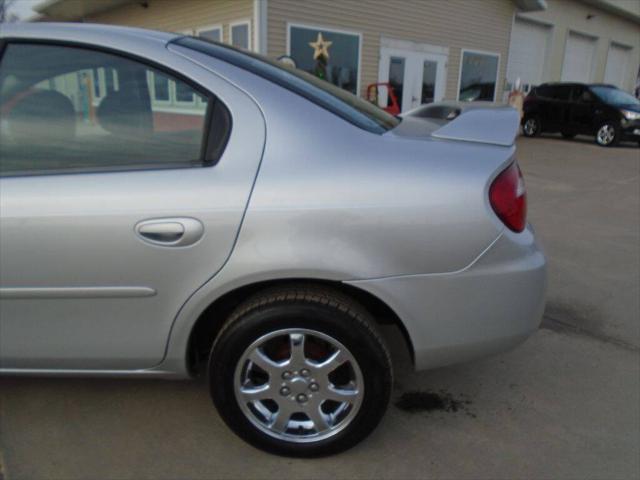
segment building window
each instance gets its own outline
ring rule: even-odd
[[[165,75],[155,72],[148,72],[152,79],[153,100],[157,102],[170,102],[169,83],[169,79]]]
[[[172,82],[175,87],[175,96],[176,102],[193,104],[195,101],[195,93],[193,89],[188,85],[184,83],[180,82]]]
[[[361,39],[360,34],[335,31],[326,29],[303,26],[289,25],[288,37],[289,50],[288,55],[295,61],[297,68],[301,69],[327,81],[354,94],[358,94],[359,86],[360,51]]]
[[[245,49],[250,50],[250,25],[249,21],[244,21],[242,22],[238,22],[230,25],[230,35],[231,45],[236,47]]]
[[[458,100],[463,101],[495,101],[497,87],[497,83],[499,64],[499,54],[470,51],[463,50],[461,59],[459,89],[458,96]]]
[[[213,26],[209,26],[203,27],[196,29],[196,36],[209,40],[217,42],[222,42],[222,26],[218,25]]]

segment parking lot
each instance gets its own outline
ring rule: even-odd
[[[640,478],[640,151],[635,144],[606,149],[597,146],[589,139],[564,140],[559,137],[520,139],[518,157],[528,186],[530,217],[550,259],[548,304],[541,330],[516,350],[482,361],[419,373],[412,372],[400,338],[393,329],[387,332],[393,349],[396,374],[394,404],[375,433],[356,448],[339,456],[314,460],[298,460],[271,456],[246,445],[227,429],[212,407],[204,382],[168,382],[127,380],[0,378],[0,478],[13,479],[280,478],[506,478]]]

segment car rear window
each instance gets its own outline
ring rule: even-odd
[[[373,104],[358,97],[344,90],[301,70],[290,67],[262,56],[203,39],[185,36],[171,42],[214,57],[248,71],[304,97],[310,101],[363,129],[374,133],[381,134],[397,126],[400,119],[386,112]]]

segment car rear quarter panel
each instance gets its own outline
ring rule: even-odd
[[[195,294],[180,312],[170,341],[166,368],[180,359],[192,325],[212,300],[238,287],[266,280],[290,278],[312,278],[343,281],[355,281],[399,276],[458,272],[475,261],[500,235],[505,228],[490,209],[487,192],[491,180],[514,159],[514,148],[432,139],[427,136],[400,137],[392,131],[379,135],[364,131],[286,90],[220,61],[190,51],[183,53],[251,94],[263,112],[267,126],[267,138],[263,159],[234,251],[224,268]],[[171,46],[177,52],[183,47]]]
[[[242,275],[251,275],[266,271],[279,271],[284,275],[332,272],[339,279],[360,279],[409,274],[450,272],[462,269],[471,262],[496,238],[503,228],[488,204],[487,188],[492,178],[513,159],[514,148],[433,139],[426,135],[410,137],[396,135],[393,131],[380,135],[362,130],[303,98],[254,75],[196,52],[189,51],[192,58],[251,93],[263,112],[267,126],[267,139],[262,162],[236,246],[227,267]],[[172,50],[185,51],[182,47],[171,45]]]

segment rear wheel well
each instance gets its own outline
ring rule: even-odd
[[[408,332],[398,316],[386,303],[370,293],[358,288],[341,282],[320,280],[298,279],[283,279],[256,283],[244,286],[231,291],[223,295],[211,303],[200,315],[192,329],[189,341],[187,356],[190,373],[197,376],[203,373],[206,369],[211,348],[223,325],[229,316],[237,306],[252,295],[262,290],[276,286],[291,285],[308,285],[323,286],[348,296],[357,302],[371,314],[378,324],[394,325],[401,331],[412,360],[414,360],[414,350]]]

